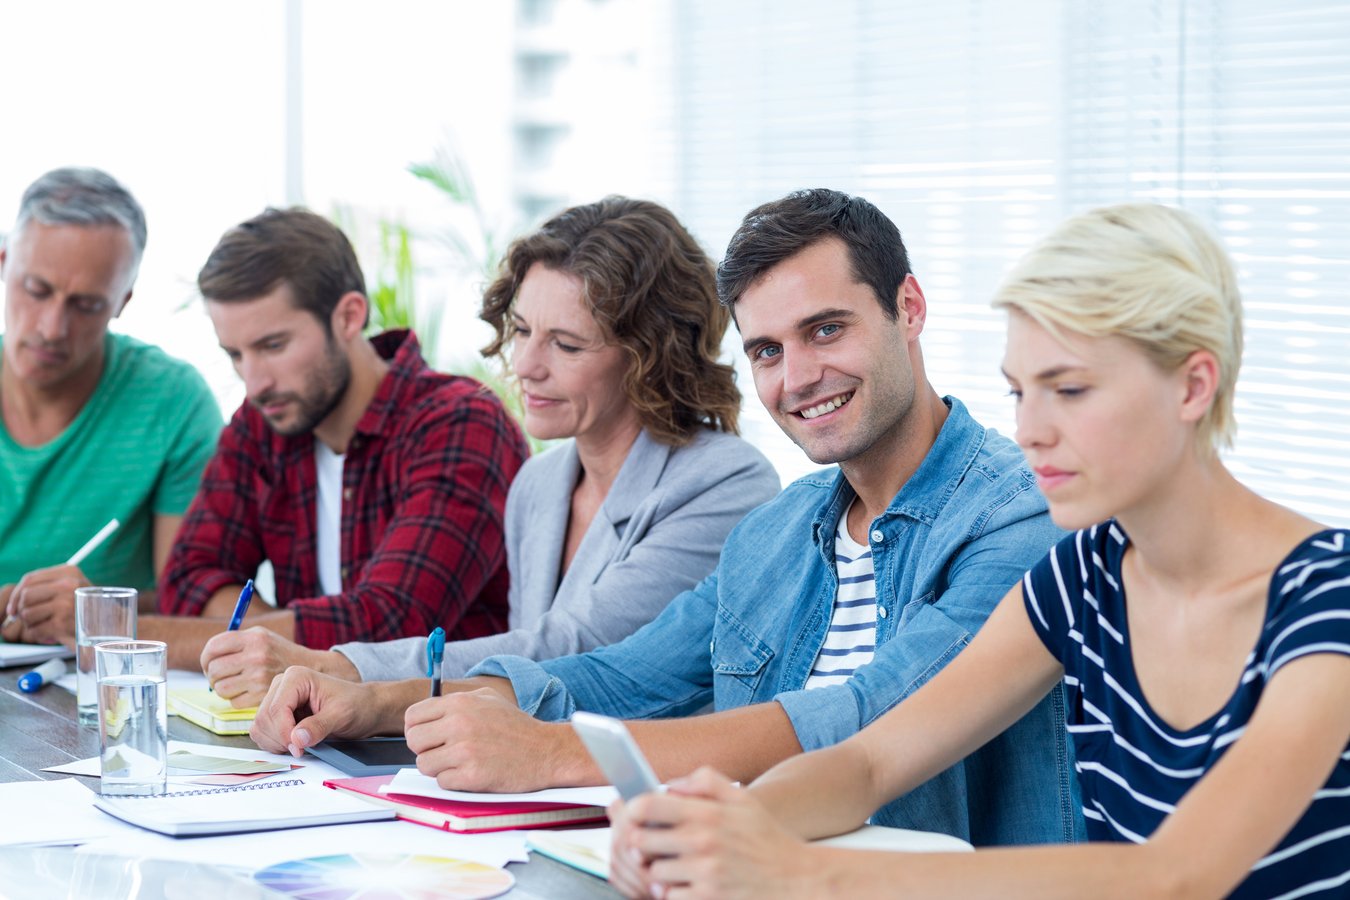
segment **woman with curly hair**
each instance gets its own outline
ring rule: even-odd
[[[487,656],[507,654],[543,660],[617,642],[656,616],[671,599],[712,571],[726,535],[746,512],[776,494],[779,480],[764,456],[736,435],[740,398],[731,366],[718,360],[730,313],[718,303],[712,262],[671,212],[656,203],[613,196],[564,211],[511,245],[494,282],[485,290],[480,315],[496,332],[484,355],[502,355],[522,395],[526,432],[560,444],[527,461],[510,488],[504,521],[510,577],[508,632],[446,645],[443,678],[458,678]],[[331,651],[311,651],[261,633],[251,638],[258,646],[235,651],[232,643],[251,639],[247,630],[214,638],[204,665],[218,692],[240,706],[259,702],[276,672],[298,665],[284,677],[326,692],[325,714],[308,724],[310,746],[332,732],[349,737],[402,728],[404,708],[428,695],[426,678],[386,686],[379,700],[359,683],[425,676],[425,639],[341,645]],[[280,748],[291,744],[291,736],[267,731],[277,711],[265,703],[254,735]]]

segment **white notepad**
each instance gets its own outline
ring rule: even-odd
[[[373,805],[358,798],[295,779],[279,781],[265,781],[230,787],[180,792],[152,797],[100,797],[94,804],[96,808],[136,826],[172,836],[212,835],[393,819],[395,810]]]
[[[37,665],[50,659],[60,658],[69,659],[74,657],[74,651],[60,645],[47,645],[11,643],[0,640],[0,668]]]

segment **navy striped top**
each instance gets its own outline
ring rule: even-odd
[[[1344,530],[1324,531],[1305,540],[1286,557],[1272,577],[1263,632],[1245,663],[1239,685],[1224,706],[1204,722],[1183,731],[1172,728],[1152,711],[1138,684],[1133,665],[1120,567],[1129,538],[1114,520],[1066,537],[1023,578],[1023,596],[1031,623],[1051,653],[1062,663],[1069,706],[1066,722],[1074,744],[1089,840],[1141,842],[1151,835],[1182,797],[1242,734],[1271,675],[1289,661],[1312,653],[1350,654],[1350,554]],[[1232,896],[1272,898],[1344,896],[1350,884],[1350,754],[1344,754],[1302,818],[1272,852],[1259,861]]]
[[[877,608],[873,556],[870,546],[859,544],[847,533],[847,511],[839,520],[835,537],[836,571],[838,584],[831,619],[825,640],[805,684],[806,689],[845,683],[857,670],[871,662],[875,653],[877,618]]]

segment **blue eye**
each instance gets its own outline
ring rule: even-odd
[[[753,358],[757,360],[767,360],[777,357],[781,352],[781,348],[777,345],[764,345],[754,351]]]
[[[817,334],[824,337],[828,337],[839,331],[842,327],[837,323],[827,323],[818,329]]]

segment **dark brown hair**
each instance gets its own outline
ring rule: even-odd
[[[365,294],[365,282],[353,247],[341,230],[322,216],[299,207],[287,209],[270,208],[224,233],[196,279],[201,293],[207,300],[218,302],[250,301],[268,294],[284,282],[290,286],[294,305],[313,314],[330,334],[332,313],[341,297],[353,291]]]
[[[870,287],[888,318],[893,321],[898,317],[898,292],[910,270],[907,253],[898,229],[888,217],[866,199],[827,189],[800,190],[749,211],[729,242],[726,254],[717,271],[717,285],[721,302],[732,309],[744,292],[774,266],[824,238],[836,237],[847,246],[854,281]]]
[[[676,446],[685,444],[704,426],[736,434],[741,399],[733,367],[719,362],[720,345],[731,317],[717,300],[712,263],[695,240],[669,210],[653,202],[610,196],[600,201],[567,209],[543,224],[538,230],[513,242],[501,264],[498,276],[485,292],[479,317],[493,327],[497,336],[482,352],[485,356],[501,355],[511,336],[510,310],[526,273],[534,263],[577,277],[582,283],[584,300],[607,341],[623,349],[631,361],[622,386],[645,428],[659,441]]]

